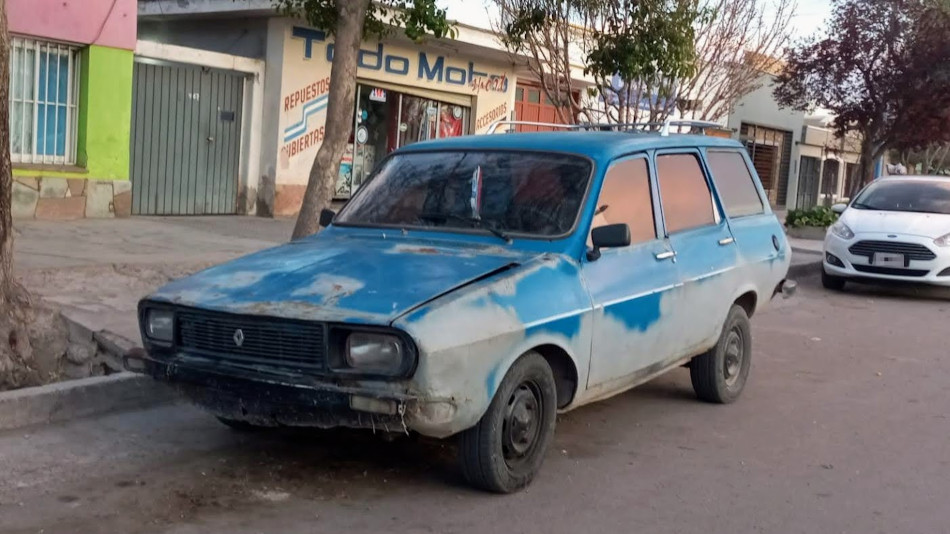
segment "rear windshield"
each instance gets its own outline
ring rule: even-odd
[[[871,210],[910,212],[944,214],[950,214],[950,181],[913,180],[889,181],[885,179],[871,185],[855,199],[851,207],[858,209]]]
[[[582,157],[553,153],[498,151],[437,151],[433,152],[411,152],[390,157],[347,205],[337,218],[334,224],[412,228],[460,229],[541,237],[561,236],[570,232],[576,220],[591,177],[592,164]]]

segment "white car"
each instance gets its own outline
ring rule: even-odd
[[[826,288],[840,290],[848,280],[886,280],[950,286],[950,177],[920,176],[881,177],[863,189],[849,205],[839,204],[831,208],[841,216],[829,229],[825,238],[822,282]]]

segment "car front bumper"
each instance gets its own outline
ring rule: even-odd
[[[146,350],[138,348],[130,351],[124,357],[125,367],[131,371],[145,374],[175,387],[190,400],[215,416],[266,427],[310,427],[325,428],[344,427],[393,432],[406,432],[412,430],[431,437],[446,437],[458,431],[454,418],[456,406],[452,400],[432,399],[413,391],[410,383],[386,383],[374,381],[332,381],[297,373],[235,365],[185,355],[157,358],[150,356]]]
[[[935,245],[932,239],[918,236],[878,233],[859,233],[853,239],[845,240],[829,232],[825,239],[823,265],[825,272],[832,275],[850,279],[861,279],[884,280],[945,286],[950,286],[950,247],[940,247]],[[903,243],[922,246],[932,251],[936,258],[929,260],[909,259],[902,268],[875,265],[871,257],[852,253],[850,248],[862,241],[878,241],[892,243]]]

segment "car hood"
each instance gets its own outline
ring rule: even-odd
[[[234,313],[264,315],[310,320],[341,321],[368,324],[388,324],[408,311],[468,283],[521,265],[539,254],[500,246],[491,246],[462,242],[428,241],[402,238],[340,236],[315,237],[269,249],[219,265],[164,286],[147,298],[179,305]]]
[[[842,217],[842,221],[857,234],[864,233],[886,233],[919,236],[931,238],[940,237],[950,232],[950,215],[888,211],[861,210],[851,208]]]

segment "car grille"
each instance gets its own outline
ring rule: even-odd
[[[914,277],[921,277],[926,276],[929,271],[916,269],[904,269],[898,268],[863,265],[854,264],[853,266],[855,270],[866,273],[897,276]]]
[[[223,359],[259,364],[268,364],[292,367],[324,370],[326,345],[326,325],[321,323],[298,321],[266,317],[246,316],[215,312],[189,310],[176,312],[179,348],[185,351]],[[242,338],[238,344],[236,337]]]
[[[864,240],[853,245],[848,249],[853,255],[871,258],[876,253],[892,253],[904,255],[905,260],[911,260],[928,261],[936,258],[936,254],[925,246],[913,243]]]

